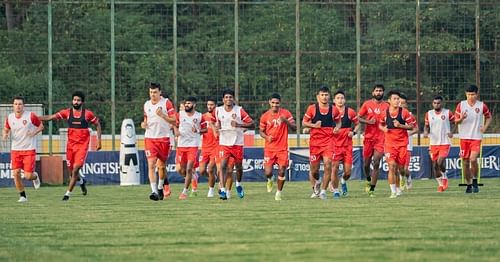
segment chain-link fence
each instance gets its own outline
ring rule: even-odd
[[[104,133],[114,135],[118,132],[122,118],[132,118],[138,126],[142,118],[142,105],[147,98],[148,82],[160,82],[166,95],[176,102],[187,96],[196,95],[201,102],[198,109],[204,111],[204,101],[209,97],[220,98],[222,90],[228,87],[235,88],[239,103],[257,120],[268,106],[267,100],[272,91],[281,93],[284,105],[300,120],[308,104],[315,101],[314,92],[319,85],[326,84],[334,90],[342,89],[346,92],[349,105],[356,108],[371,95],[371,88],[376,83],[382,83],[389,89],[398,89],[409,97],[411,110],[417,115],[420,125],[434,95],[443,95],[451,109],[464,97],[464,85],[477,84],[480,88],[481,99],[487,103],[495,117],[489,133],[500,134],[498,117],[500,97],[500,1],[391,1],[387,0],[323,1],[158,1],[151,0],[23,1],[5,0],[0,6],[0,91],[0,102],[9,103],[13,94],[27,97],[27,103],[43,103],[48,114],[69,106],[73,90],[82,90],[87,94],[86,105],[102,119]],[[54,122],[46,132],[53,133],[65,124]],[[493,142],[500,145],[500,137]]]

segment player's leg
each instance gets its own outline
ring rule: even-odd
[[[235,169],[235,164],[233,156],[228,159],[227,167],[227,171],[226,176],[227,178],[225,186],[226,186],[226,192],[228,200],[230,197],[231,199],[231,194],[233,183],[234,178],[233,176],[233,172]]]
[[[340,161],[334,158],[334,159],[332,162],[332,163],[331,182],[333,187],[333,198],[336,199],[340,198],[339,185],[339,181],[338,172],[339,174]]]
[[[370,191],[373,192],[374,192],[378,179],[380,172],[380,165],[382,158],[384,154],[383,151],[379,151],[375,150],[373,155],[373,159],[372,164],[373,168],[371,177],[372,179],[371,180]]]
[[[18,202],[28,202],[24,187],[21,177],[21,168],[17,168],[12,170],[13,175],[14,179],[15,186],[20,196]]]
[[[478,182],[477,176],[478,178],[479,165],[478,160],[479,156],[479,152],[473,151],[472,151],[470,155],[470,170],[468,175],[468,181],[472,181],[473,192],[476,193],[480,192],[479,191]]]
[[[341,179],[341,183],[342,193],[343,196],[348,196],[348,191],[347,182],[350,178],[352,173],[352,163],[350,163],[346,161],[344,161],[344,174]]]
[[[266,176],[267,180],[266,186],[267,190],[268,193],[272,192],[273,186],[272,175],[273,177],[273,165],[275,164],[276,158],[274,153],[266,150],[264,152],[264,175]]]
[[[218,156],[220,163],[220,170],[219,174],[220,186],[220,199],[225,200],[227,200],[226,189],[227,176],[228,168],[228,159],[229,161],[225,148],[226,147],[220,146],[218,154]]]
[[[286,178],[285,175],[289,162],[288,151],[281,151],[277,153],[276,154],[276,160],[275,160],[279,167],[278,171],[277,182],[277,190],[275,196],[275,200],[279,201],[281,198],[282,191],[285,183]]]
[[[322,182],[322,184],[320,194],[320,199],[325,199],[327,198],[326,193],[328,186],[329,186],[332,169],[332,160],[333,152],[329,151],[324,151],[322,155],[324,171]]]
[[[232,155],[234,159],[234,161],[236,172],[236,184],[235,182],[237,193],[239,198],[244,198],[244,190],[242,184],[241,185],[243,174],[243,146],[233,146]]]
[[[365,186],[365,192],[369,193],[371,186],[371,182],[372,178],[371,171],[372,159],[374,151],[374,142],[370,140],[365,139],[363,142],[363,153],[362,151],[363,159],[363,168],[366,181]]]
[[[447,189],[448,187],[448,179],[446,175],[446,171],[445,162],[446,156],[440,155],[439,155],[435,164],[436,164],[435,169],[436,174],[439,174],[442,182],[443,190],[443,191]]]
[[[312,186],[312,193],[311,198],[318,198],[320,193],[320,187],[321,183],[319,179],[319,177],[320,161],[319,163],[320,157],[316,155],[313,161],[312,156],[311,154],[309,178]]]
[[[398,166],[395,160],[390,160],[392,161],[388,162],[389,167],[388,176],[388,182],[390,186],[391,192],[391,196],[389,197],[393,198],[397,197],[396,183],[397,183],[396,179]]]

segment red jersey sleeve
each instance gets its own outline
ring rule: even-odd
[[[483,113],[485,117],[486,118],[490,118],[492,115],[489,109],[485,103],[483,101]]]
[[[451,121],[455,121],[455,115],[451,112],[453,111],[449,110],[449,120]],[[426,121],[428,121],[427,116],[426,114]],[[425,123],[428,124],[428,122]]]
[[[457,107],[456,105],[455,116],[455,120],[456,122],[459,118],[460,119],[461,108],[460,104],[461,106],[461,103],[458,103]]]
[[[69,110],[71,109],[64,109],[60,110],[60,111],[56,113],[56,119],[59,120],[64,119],[68,119],[69,117]]]
[[[91,123],[95,125],[98,124],[99,120],[92,111],[88,110],[85,110],[85,119]]]
[[[359,123],[358,115],[356,113],[354,109],[350,108],[349,108],[348,112],[349,116],[348,114],[350,120],[356,125]]]
[[[294,123],[295,121],[291,112],[287,110],[285,111],[285,116],[290,123]]]
[[[335,106],[333,106],[332,114],[332,118],[335,122],[339,120],[342,117],[340,112],[338,108]]]
[[[269,114],[265,113],[261,116],[259,123],[259,128],[265,130],[267,125],[267,117],[268,115]]]
[[[167,112],[167,115],[170,117],[174,116],[176,112],[175,113],[175,109],[172,103],[169,99],[166,99],[165,107]]]
[[[31,121],[34,126],[39,127],[41,124],[41,122],[37,115],[35,113],[31,112],[30,117]]]
[[[179,113],[175,113],[176,125],[178,127],[180,123],[180,116],[179,118],[180,114]]]
[[[366,102],[364,103],[363,104],[358,113],[358,115],[362,117],[366,115],[368,110],[367,111],[367,107],[368,107]]]
[[[313,104],[308,107],[304,116],[303,119],[304,122],[308,122],[312,120],[316,112],[315,111],[315,105]]]
[[[416,120],[414,116],[408,110],[404,109],[403,108],[402,115],[402,116],[406,123],[415,126],[416,124]]]
[[[240,108],[240,110],[241,118],[244,123],[248,123],[252,122],[252,119],[246,111],[242,108]]]
[[[386,126],[386,120],[387,114],[387,110],[388,110],[390,109],[386,109],[381,112],[379,116],[376,120],[378,123],[379,124],[383,126]],[[404,119],[404,116],[403,117]]]
[[[210,121],[204,113],[201,118],[201,123],[200,125],[202,129],[204,129],[208,127],[208,124]]]
[[[9,129],[10,130],[11,129],[9,123],[8,122],[8,118],[5,119],[4,127],[5,129]]]
[[[426,126],[429,126],[428,113],[429,112],[426,112],[424,117],[424,121]],[[451,116],[452,114],[450,110],[450,121],[452,119]]]

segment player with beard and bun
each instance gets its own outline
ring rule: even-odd
[[[62,199],[64,201],[69,200],[72,191],[77,181],[81,182],[80,186],[82,190],[83,195],[87,195],[86,179],[79,177],[79,172],[86,159],[90,141],[90,137],[89,124],[93,124],[96,128],[97,134],[97,143],[96,150],[100,150],[101,146],[101,126],[99,120],[92,111],[84,108],[85,96],[82,92],[77,91],[72,94],[72,108],[64,109],[52,115],[41,116],[40,120],[46,121],[57,120],[65,120],[68,124],[68,129],[66,151],[66,159],[68,168],[71,178],[67,190]]]
[[[373,87],[372,94],[372,99],[364,102],[358,113],[360,123],[366,124],[364,132],[363,150],[364,170],[366,181],[365,191],[372,197],[375,197],[374,192],[379,174],[380,162],[384,153],[384,134],[378,127],[379,123],[378,120],[383,112],[387,110],[389,106],[387,102],[383,101],[384,91],[385,89],[383,85],[378,84]]]
[[[451,110],[443,108],[443,97],[437,95],[433,100],[432,105],[433,109],[425,113],[425,119],[424,138],[430,137],[430,154],[432,165],[438,185],[437,192],[444,192],[448,187],[448,180],[446,174],[445,160],[449,153],[451,142],[451,138],[453,137],[453,133],[451,129],[451,123],[454,123],[455,117]]]

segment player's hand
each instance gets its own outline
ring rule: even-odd
[[[236,121],[234,120],[231,121],[231,126],[234,127],[238,127],[238,125]]]
[[[280,119],[280,121],[286,124],[288,124],[288,122],[289,122],[287,118],[283,116],[281,116]]]
[[[387,126],[384,126],[382,127],[381,128],[384,133],[386,133],[388,132],[388,130]]]
[[[401,125],[399,121],[395,119],[394,121],[393,119],[393,123],[394,127],[398,128],[398,127],[402,126]]]
[[[267,139],[267,142],[271,143],[273,141],[273,137],[271,136],[267,136],[266,141]]]
[[[449,138],[453,138],[453,133],[447,133],[447,134]]]
[[[423,135],[424,138],[428,138],[429,137],[429,133],[428,132],[424,132]],[[449,135],[449,134],[448,133],[448,135]]]
[[[313,124],[313,128],[321,128],[321,123],[323,123],[319,120]]]
[[[163,118],[164,115],[161,107],[158,107],[156,111],[156,114],[161,117]]]
[[[467,112],[461,112],[460,117],[461,120],[463,120],[467,118]]]
[[[348,133],[348,137],[352,138],[354,136],[354,132],[352,131],[351,131]]]
[[[194,133],[198,133],[198,131],[195,126],[192,126],[192,132]]]
[[[335,134],[338,134],[340,129],[337,127],[336,126],[333,130],[334,135]]]
[[[310,132],[310,128],[303,128],[303,131],[301,131],[305,134],[309,134]]]
[[[101,141],[99,138],[97,141],[96,151],[99,151],[102,147]]]
[[[141,128],[146,129],[148,125],[147,121],[143,121],[142,123],[141,121]]]
[[[481,128],[480,126],[480,131],[481,133],[485,133],[486,130],[483,125]]]
[[[8,138],[8,133],[3,133],[2,138],[4,139],[2,140],[7,140]]]
[[[377,121],[373,118],[374,119],[368,119],[366,120],[367,124],[375,124],[376,122]]]

